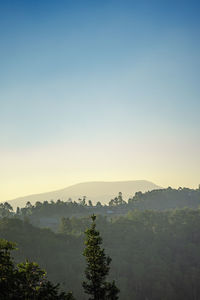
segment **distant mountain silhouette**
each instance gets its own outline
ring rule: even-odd
[[[67,201],[70,197],[74,202],[86,195],[86,200],[92,200],[93,204],[96,204],[99,200],[103,204],[107,204],[111,199],[118,195],[119,192],[122,192],[124,200],[128,200],[128,198],[133,197],[134,194],[139,191],[143,192],[150,191],[156,189],[162,188],[149,181],[143,180],[137,180],[133,181],[125,181],[103,182],[86,182],[73,185],[66,188],[50,192],[43,193],[39,194],[35,194],[17,198],[12,200],[7,201],[15,208],[18,206],[23,208],[29,200],[33,204],[38,201],[40,202],[53,200],[56,201],[59,199],[63,201]]]

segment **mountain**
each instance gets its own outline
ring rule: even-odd
[[[97,203],[98,200],[103,204],[107,204],[111,199],[118,195],[119,192],[122,192],[124,200],[128,200],[128,198],[133,197],[134,194],[139,191],[143,192],[150,191],[156,189],[162,188],[151,182],[144,180],[138,180],[134,181],[125,181],[103,182],[88,182],[76,184],[63,189],[58,190],[39,194],[29,195],[24,197],[20,197],[12,200],[7,201],[15,208],[18,206],[23,208],[29,200],[33,204],[38,201],[40,202],[53,200],[56,201],[59,199],[65,201],[67,201],[70,197],[74,202],[86,195],[86,200],[92,200],[93,204]]]

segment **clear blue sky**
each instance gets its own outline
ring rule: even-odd
[[[0,153],[2,192],[2,200],[24,194],[49,190],[65,186],[79,181],[98,180],[148,179],[163,186],[196,186],[200,181],[200,121],[199,117],[200,111],[200,1],[148,1],[74,1],[19,1],[0,1]]]

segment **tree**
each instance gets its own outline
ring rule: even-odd
[[[12,243],[5,240],[0,240],[0,299],[13,300],[25,300],[31,299],[38,300],[42,299],[47,300],[74,300],[72,293],[59,292],[59,284],[54,284],[47,279],[45,271],[41,269],[37,263],[31,262],[20,263],[15,267],[13,260],[10,254],[11,250],[15,250],[15,244]]]
[[[10,217],[8,216],[12,215],[13,208],[12,207],[8,202],[3,202],[5,203],[0,203],[0,216],[5,217]]]
[[[59,284],[54,284],[48,280],[46,276],[46,272],[40,268],[40,267],[37,263],[31,262],[26,261],[25,263],[21,263],[17,265],[17,277],[18,287],[17,291],[18,295],[17,299],[30,299],[61,300],[73,300],[72,293],[67,294],[59,291]]]
[[[119,289],[116,286],[114,280],[112,283],[106,282],[106,276],[108,275],[110,268],[109,266],[111,262],[111,258],[108,256],[106,256],[103,248],[101,248],[102,240],[99,231],[96,230],[96,225],[95,220],[97,216],[93,215],[91,216],[92,222],[91,227],[85,231],[86,236],[85,247],[83,254],[86,258],[87,266],[85,270],[85,273],[87,281],[85,281],[82,283],[85,293],[91,295],[90,300],[117,300],[118,298]]]
[[[122,205],[126,204],[126,201],[123,200],[122,194],[120,191],[118,194],[118,197],[114,197],[116,198],[110,200],[109,205],[110,206],[115,206]]]
[[[86,204],[86,196],[83,196],[83,198],[78,198],[79,204],[83,206],[87,205]]]
[[[10,255],[10,251],[15,249],[15,244],[2,239],[0,241],[0,299],[12,299],[9,297],[11,291],[14,289],[14,281],[15,283],[14,276],[14,264]]]
[[[16,215],[19,216],[20,214],[20,208],[18,206],[16,210]]]
[[[90,200],[89,199],[88,203],[91,208],[93,205],[92,201]]]

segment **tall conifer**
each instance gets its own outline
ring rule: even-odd
[[[87,267],[86,265],[85,273],[87,281],[84,281],[83,284],[84,292],[92,296],[88,300],[117,300],[118,298],[119,289],[116,286],[114,280],[112,283],[106,282],[106,276],[108,275],[110,268],[109,266],[111,262],[111,258],[105,255],[103,247],[101,249],[102,239],[99,232],[96,229],[96,225],[95,220],[97,216],[93,215],[91,216],[92,222],[91,227],[85,231],[86,237],[85,245],[86,245],[83,255],[86,257]]]

